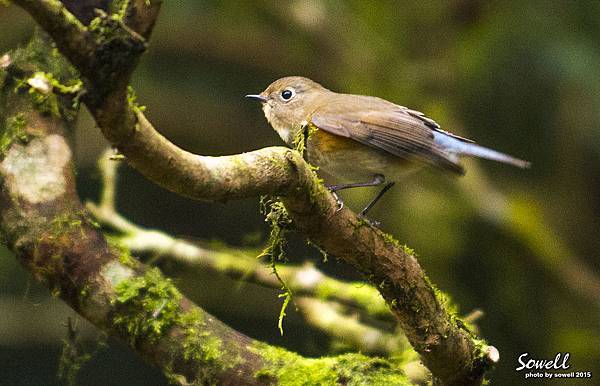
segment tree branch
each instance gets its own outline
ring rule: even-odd
[[[115,208],[115,198],[117,187],[117,169],[120,163],[111,159],[112,150],[103,152],[98,162],[102,183],[100,199],[98,204],[87,202],[86,207],[99,223],[117,233],[116,239],[119,243],[135,254],[150,254],[161,258],[166,257],[191,267],[201,267],[217,273],[226,275],[235,280],[241,280],[261,285],[270,288],[279,289],[282,285],[273,274],[271,267],[266,266],[256,258],[256,254],[229,248],[208,248],[184,239],[175,238],[158,230],[146,229],[124,218]],[[366,316],[383,321],[395,321],[389,309],[376,289],[362,282],[350,283],[340,281],[323,273],[310,264],[295,266],[287,264],[277,264],[278,273],[294,293],[303,296],[317,297],[323,300],[330,300],[343,304],[361,312]]]
[[[406,384],[406,378],[389,361],[352,354],[333,358],[309,359],[256,341],[228,327],[184,297],[157,269],[151,269],[140,264],[130,256],[110,247],[79,201],[76,193],[71,150],[65,138],[64,126],[69,126],[69,117],[73,117],[72,100],[59,95],[47,78],[41,79],[38,74],[60,67],[60,58],[54,56],[47,44],[31,44],[28,48],[12,57],[3,57],[4,64],[0,70],[0,115],[2,144],[0,155],[0,235],[22,264],[76,311],[101,329],[122,339],[147,360],[161,368],[171,381],[181,384],[204,384],[247,385],[268,384],[301,377],[323,384],[348,380],[371,383]],[[61,108],[46,109],[48,103],[59,104]],[[31,84],[31,88],[15,86],[20,84]],[[38,80],[30,83],[35,73]],[[36,47],[44,51],[31,52]]]
[[[394,319],[377,290],[368,284],[343,282],[327,276],[312,265],[308,263],[301,266],[277,264],[278,274],[298,299],[295,303],[308,322],[319,329],[361,352],[368,354],[376,354],[389,356],[398,355],[406,350],[408,343],[403,336],[392,334]],[[273,274],[272,268],[256,258],[257,252],[251,252],[230,248],[207,248],[183,239],[174,238],[161,231],[146,229],[127,220],[116,211],[114,204],[114,196],[116,192],[117,168],[120,163],[110,159],[112,151],[108,150],[103,153],[98,162],[103,181],[99,205],[89,202],[85,206],[99,223],[116,233],[111,239],[133,253],[153,256],[152,263],[158,259],[167,258],[183,264],[187,266],[219,275],[225,275],[235,280],[252,283],[274,289],[281,289],[281,284]],[[380,328],[370,326],[360,321],[358,315],[370,322],[377,322]],[[384,324],[389,328],[381,328]]]
[[[126,85],[146,43],[138,32],[132,31],[118,18],[106,16],[100,18],[97,23],[111,28],[88,28],[83,31],[70,14],[56,5],[57,1],[16,0],[16,4],[22,5],[53,38],[61,51],[87,79],[85,102],[105,136],[126,156],[129,163],[148,178],[167,189],[192,198],[206,200],[223,200],[267,194],[280,196],[297,229],[329,253],[351,264],[376,285],[405,332],[408,339],[437,380],[445,384],[480,384],[485,371],[497,360],[497,350],[476,339],[455,316],[449,314],[415,258],[388,235],[368,225],[347,209],[337,213],[335,202],[298,153],[289,149],[269,148],[239,155],[223,157],[203,157],[181,150],[160,135],[138,109],[127,100]],[[83,60],[79,49],[88,54],[90,49],[94,53]],[[83,42],[74,46],[71,39]],[[93,39],[88,38],[90,33],[95,34]],[[149,12],[148,17],[157,16]]]

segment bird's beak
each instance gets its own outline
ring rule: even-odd
[[[267,98],[259,94],[249,94],[244,97],[258,101],[262,103],[265,103],[267,100]]]

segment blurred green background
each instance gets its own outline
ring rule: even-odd
[[[571,353],[571,370],[592,371],[596,382],[600,374],[600,261],[600,1],[381,1],[165,1],[149,50],[135,74],[133,84],[154,125],[177,145],[200,154],[223,155],[283,144],[266,122],[258,105],[244,99],[244,94],[261,92],[270,82],[285,75],[306,75],[334,91],[376,95],[427,113],[446,129],[534,163],[532,169],[524,171],[486,161],[465,161],[469,174],[458,180],[426,171],[403,180],[370,214],[382,222],[384,229],[415,249],[434,283],[451,295],[463,315],[480,308],[486,314],[478,323],[482,336],[499,349],[502,359],[492,375],[493,385],[523,384],[523,374],[515,372],[518,355],[528,351],[533,357],[552,359],[558,351]],[[74,314],[31,280],[7,250],[0,249],[0,384],[57,384],[56,372],[67,316]],[[130,169],[122,168],[118,208],[134,222],[176,235],[207,240],[220,240],[234,246],[260,246],[268,231],[258,208],[258,198],[218,204],[188,201],[158,188]],[[254,337],[291,348],[308,355],[322,355],[327,349],[327,337],[306,327],[295,312],[286,320],[286,336],[280,337],[276,327],[279,304],[276,293],[249,285],[240,285],[225,278],[187,273],[175,268],[167,271],[193,299],[230,325]],[[109,349],[99,353],[80,373],[80,384],[166,384],[157,370],[144,364],[122,344],[111,340]],[[86,113],[82,113],[75,140],[81,198],[96,199],[100,185],[95,162],[106,143]],[[33,29],[32,20],[13,5],[0,8],[0,53],[26,42]],[[324,263],[297,236],[289,249],[295,263],[311,257],[324,270],[347,280],[360,278],[348,267],[334,260]],[[343,193],[347,205],[359,210],[374,191]],[[98,334],[82,322],[85,336],[93,341]],[[573,380],[547,384],[592,384]]]

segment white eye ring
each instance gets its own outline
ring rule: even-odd
[[[280,96],[283,101],[286,102],[292,99],[296,94],[295,90],[292,88],[286,88],[281,92]]]

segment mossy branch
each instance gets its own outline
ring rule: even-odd
[[[354,213],[346,209],[338,212],[335,200],[320,182],[298,152],[290,149],[268,148],[238,155],[218,157],[199,156],[180,149],[158,133],[139,109],[127,103],[127,88],[129,79],[145,47],[148,34],[142,35],[128,26],[118,15],[101,14],[98,20],[86,27],[75,21],[73,15],[61,8],[58,1],[15,0],[50,34],[63,54],[73,63],[83,76],[86,93],[83,99],[105,136],[127,159],[129,163],[149,179],[169,190],[198,200],[223,200],[264,195],[280,196],[296,228],[328,253],[351,264],[375,285],[398,320],[408,339],[437,380],[446,384],[480,384],[485,371],[497,360],[496,350],[483,344],[445,309],[443,302],[414,257],[390,237],[360,220]],[[148,13],[146,17],[155,18],[157,13]]]
[[[308,262],[301,266],[286,264],[277,266],[278,274],[300,300],[296,304],[309,323],[338,339],[347,347],[369,354],[400,355],[407,347],[406,338],[391,333],[394,329],[394,318],[377,290],[368,284],[359,282],[347,283],[328,276]],[[225,275],[235,280],[254,283],[268,288],[279,289],[281,284],[271,273],[271,268],[256,259],[256,252],[222,246],[205,246],[183,239],[174,238],[161,231],[146,229],[129,221],[116,211],[114,198],[118,177],[117,168],[122,163],[112,160],[114,153],[111,149],[103,153],[98,162],[102,178],[102,187],[99,204],[87,202],[86,207],[100,224],[116,234],[110,238],[134,254],[153,256],[153,262],[157,259],[170,259],[192,268],[200,269],[215,274]],[[387,329],[376,328],[363,323],[357,318],[346,315],[361,315],[361,319],[376,321],[378,325],[387,324]]]
[[[353,384],[382,382],[386,384],[408,384],[397,363],[361,355],[309,359],[256,341],[226,326],[183,296],[176,287],[155,268],[149,268],[108,245],[100,230],[79,202],[74,181],[72,151],[65,137],[66,118],[75,114],[57,117],[46,111],[40,112],[26,90],[12,88],[17,80],[14,76],[30,76],[24,68],[47,72],[47,68],[28,55],[14,55],[26,61],[12,60],[9,69],[0,69],[6,81],[0,91],[0,110],[1,134],[8,139],[4,153],[0,155],[0,235],[3,241],[30,272],[81,315],[109,334],[120,337],[148,361],[160,367],[172,382],[184,385],[196,384],[251,385],[282,383],[295,375],[310,375],[310,380],[316,384],[337,383]],[[13,116],[20,116],[20,132],[27,133],[27,137],[6,130],[3,123]],[[73,108],[71,102],[58,100],[62,108]]]

